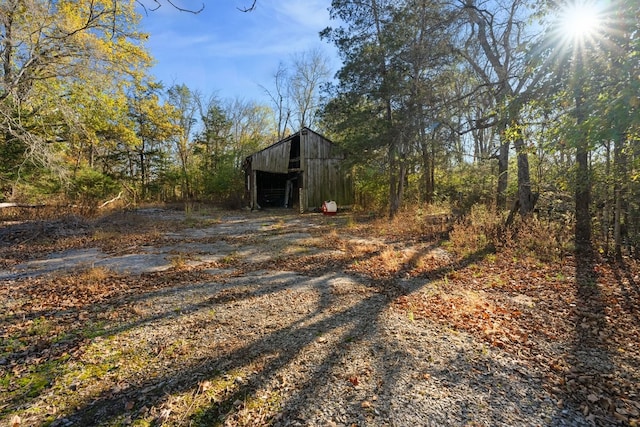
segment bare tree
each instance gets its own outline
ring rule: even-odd
[[[177,5],[174,1],[170,0],[151,0],[153,1],[136,0],[136,2],[142,7],[145,12],[158,10],[160,8],[166,3],[177,10],[183,12],[187,12],[196,14],[201,12],[205,8],[205,4],[203,3],[197,8],[184,7]],[[113,0],[114,4],[119,0]],[[254,5],[252,8],[256,6]]]
[[[238,98],[226,102],[224,108],[227,116],[231,122],[230,139],[234,155],[234,166],[238,169],[242,168],[242,163],[246,156],[262,148],[265,142],[270,142],[272,136],[268,134],[271,111],[269,107],[264,105],[260,105],[252,101],[248,101]]]
[[[522,130],[521,110],[526,98],[536,89],[536,84],[542,75],[535,75],[531,70],[526,52],[522,47],[531,40],[531,35],[527,34],[525,22],[529,5],[525,0],[506,1],[500,0],[493,3],[487,3],[476,0],[459,1],[459,7],[462,26],[460,33],[462,47],[457,51],[468,63],[481,83],[495,100],[497,108],[501,111],[498,129],[502,139],[498,158],[499,168],[497,205],[503,207],[506,201],[508,158],[510,145],[512,141],[517,153],[518,177],[518,197],[519,211],[523,216],[533,211],[536,197],[532,194],[527,149]]]
[[[154,11],[162,7],[165,3],[169,5],[179,11],[183,12],[187,12],[197,14],[201,12],[205,8],[205,4],[201,3],[197,8],[185,7],[178,5],[175,1],[171,0],[153,0],[149,1],[141,0],[135,0],[145,11]],[[245,6],[237,7],[237,9],[243,12],[251,12],[256,8],[257,4],[257,0],[253,0],[249,6]],[[113,0],[114,4],[119,0]]]
[[[257,4],[257,0],[253,0],[250,6],[244,7],[237,8],[243,12],[249,12],[254,10]]]
[[[292,102],[295,107],[295,113],[297,121],[295,128],[310,127],[314,124],[315,116],[319,106],[319,91],[322,84],[330,78],[330,70],[328,64],[328,59],[318,48],[292,55],[292,64],[293,72],[290,78],[288,88],[290,97]]]
[[[269,97],[270,98],[275,116],[276,132],[278,140],[285,137],[291,116],[291,110],[289,102],[289,81],[287,68],[281,61],[274,76],[274,89],[271,91],[263,86],[261,86]]]
[[[176,135],[172,138],[175,144],[175,149],[180,165],[182,176],[183,195],[189,198],[193,197],[193,188],[191,174],[192,152],[193,154],[192,138],[195,125],[197,121],[196,116],[199,107],[197,102],[198,94],[192,92],[185,84],[171,86],[167,92],[168,100],[170,104],[174,106],[177,112],[174,123],[179,131]]]

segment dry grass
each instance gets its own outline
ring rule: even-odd
[[[449,248],[460,256],[481,252],[488,248],[501,251],[511,251],[517,256],[533,256],[542,261],[548,261],[557,260],[572,252],[572,224],[558,223],[540,220],[534,216],[524,219],[517,217],[512,226],[504,227],[505,217],[494,210],[481,205],[475,205],[467,216],[455,223],[449,235]]]
[[[77,278],[78,282],[85,284],[94,284],[101,283],[109,277],[115,274],[107,268],[99,266],[99,267],[92,266],[90,267],[84,268],[76,271],[72,274]]]
[[[253,282],[231,287],[228,275],[215,276],[188,266],[189,253],[174,256],[172,271],[133,277],[90,266],[46,277],[22,280],[0,290],[0,301],[7,310],[0,319],[0,395],[8,404],[0,403],[0,421],[10,420],[13,411],[35,425],[45,425],[74,412],[79,406],[91,411],[94,403],[111,405],[110,394],[124,398],[112,407],[111,425],[273,425],[292,389],[279,370],[296,367],[269,367],[267,357],[276,357],[277,348],[227,370],[222,362],[227,354],[238,356],[243,343],[288,328],[283,312],[294,313],[292,319],[304,320],[320,301],[318,294],[301,295],[295,287],[275,285],[272,293],[263,293],[259,277]],[[488,346],[496,346],[523,361],[532,354],[544,356],[541,363],[532,358],[535,367],[563,395],[565,371],[549,372],[548,355],[557,359],[572,348],[577,321],[582,321],[576,302],[587,308],[596,298],[577,301],[575,268],[562,257],[570,250],[568,230],[558,225],[532,220],[505,231],[500,229],[503,217],[478,207],[468,217],[455,224],[445,251],[437,245],[443,229],[428,222],[433,212],[419,209],[403,211],[396,219],[357,222],[350,218],[318,219],[320,230],[294,244],[269,246],[279,259],[252,266],[232,250],[218,264],[237,268],[236,275],[264,270],[294,272],[309,279],[319,277],[318,271],[355,273],[366,278],[361,286],[340,282],[330,286],[331,298],[349,298],[380,291],[406,277],[422,285],[417,291],[388,299],[394,309],[404,310],[414,326],[425,320],[444,326],[447,331],[471,333]],[[635,391],[632,365],[638,360],[637,347],[637,311],[624,291],[631,294],[639,279],[637,265],[628,277],[600,265],[601,279],[588,289],[603,289],[601,299],[613,321],[597,328],[594,337],[605,331],[620,351],[611,355],[630,379],[619,379],[619,391]],[[182,226],[178,220],[152,224],[143,216],[128,213],[111,215],[97,222],[90,241],[120,250],[163,240],[163,231]],[[605,396],[620,397],[595,381],[591,390],[570,394],[594,406],[587,398],[593,389]],[[269,240],[280,233],[287,242],[285,222],[276,219],[266,226]],[[242,243],[255,246],[271,244],[252,236]],[[303,376],[314,370],[305,365],[296,375]],[[608,288],[618,282],[623,290],[612,292]],[[621,400],[620,408],[629,411],[633,408]],[[50,243],[49,249],[56,249],[59,240]],[[210,226],[205,219],[194,226]],[[126,388],[137,384],[135,394]],[[496,253],[483,252],[489,245]],[[336,309],[332,299],[327,310]],[[593,321],[585,314],[583,324]],[[468,257],[481,252],[484,258]],[[211,366],[211,360],[217,360],[220,366]],[[248,378],[262,383],[258,388]]]
[[[427,205],[407,207],[401,210],[390,220],[387,218],[382,217],[366,223],[366,229],[370,230],[379,235],[400,238],[431,237],[440,235],[448,230],[452,220],[451,208],[445,204],[440,205]]]

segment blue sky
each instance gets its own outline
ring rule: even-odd
[[[150,34],[147,47],[157,62],[151,73],[167,86],[184,83],[192,90],[199,90],[205,97],[215,93],[222,98],[239,98],[267,103],[269,99],[260,85],[272,90],[274,84],[274,75],[280,62],[287,63],[293,54],[319,48],[331,58],[332,73],[338,70],[339,64],[334,47],[325,41],[321,41],[318,33],[331,24],[328,9],[332,0],[258,0],[255,11],[244,13],[237,9],[251,5],[251,0],[227,0],[223,1],[205,1],[205,9],[198,14],[179,12],[164,1],[162,7],[142,17],[143,30]],[[198,9],[203,3],[195,0],[174,0],[175,4],[183,8]],[[148,0],[147,5],[152,6],[153,2]]]

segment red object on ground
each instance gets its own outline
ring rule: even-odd
[[[337,205],[335,201],[324,201],[322,205],[322,211],[324,215],[328,215],[332,216],[336,215],[337,211]]]

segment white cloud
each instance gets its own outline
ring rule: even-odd
[[[259,97],[263,95],[259,85],[270,86],[279,62],[287,62],[292,54],[318,47],[329,52],[331,47],[319,39],[318,32],[328,25],[330,0],[258,0],[258,7],[251,13],[241,13],[235,6],[242,6],[242,0],[233,2],[218,4],[208,3],[204,11],[197,15],[166,10],[161,14],[151,14],[143,20],[146,31],[151,34],[147,45],[158,62],[154,70],[155,75],[166,83],[177,81],[207,94],[219,88],[222,96],[240,96]]]
[[[330,24],[328,9],[330,5],[330,0],[287,0],[283,1],[279,1],[273,6],[273,9],[284,16],[286,20],[291,21],[291,25],[303,26],[307,29],[312,28],[319,31]]]

